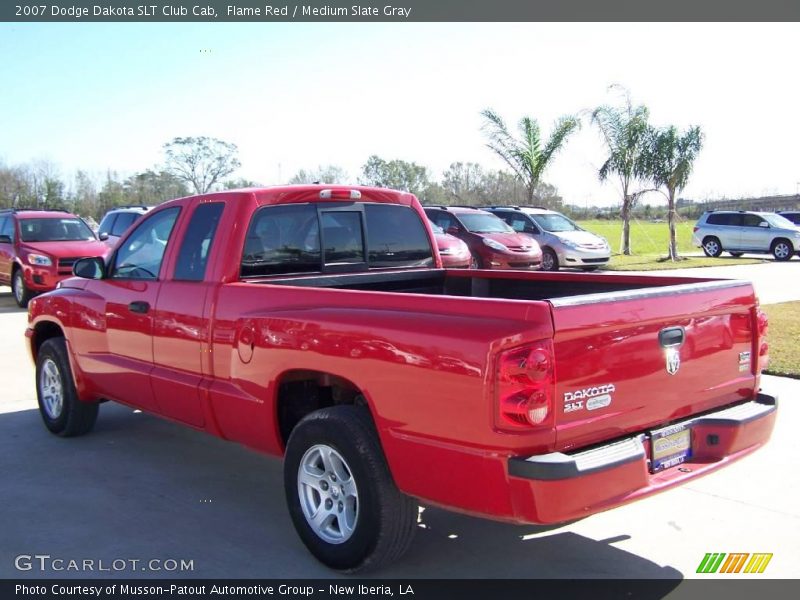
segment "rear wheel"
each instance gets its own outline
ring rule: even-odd
[[[559,268],[559,264],[557,256],[553,250],[549,248],[544,248],[542,254],[542,270],[547,271],[557,271]]]
[[[46,426],[52,433],[65,437],[78,436],[89,432],[94,426],[98,412],[98,404],[83,402],[78,398],[68,359],[66,344],[63,337],[47,339],[41,346],[37,355],[36,366],[37,396],[40,413]]]
[[[416,528],[417,504],[413,499],[401,493],[394,484],[368,411],[365,407],[338,406],[315,411],[303,419],[292,432],[287,445],[284,467],[284,483],[288,506],[293,523],[302,541],[316,558],[331,568],[349,572],[374,568],[397,559],[410,547]]]
[[[723,250],[719,240],[715,237],[708,237],[703,240],[703,249],[705,254],[710,257],[719,257]]]
[[[771,251],[775,259],[779,261],[786,261],[790,259],[794,253],[794,249],[792,245],[788,240],[783,239],[774,240]]]
[[[17,268],[12,277],[12,290],[15,300],[20,308],[26,308],[30,300],[33,296],[33,294],[26,286],[23,272],[21,268]]]
[[[730,255],[736,258],[742,257],[744,253],[742,252],[729,252]]]

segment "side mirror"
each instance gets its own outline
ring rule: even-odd
[[[11,244],[12,242],[12,240],[10,236],[6,235],[0,235],[0,243],[6,243]]]
[[[102,258],[96,257],[78,259],[73,265],[73,275],[83,278],[90,279],[102,279],[106,276],[105,269],[105,264]]]
[[[108,240],[109,239],[109,235],[108,232],[103,232],[99,234],[99,240],[104,241]]]
[[[459,228],[456,226],[451,226],[446,229],[446,233],[452,235],[457,235],[459,232]]]

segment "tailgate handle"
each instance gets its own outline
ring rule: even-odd
[[[685,332],[684,328],[680,326],[675,327],[670,327],[662,329],[659,333],[659,340],[661,347],[666,348],[680,346],[685,342]]]

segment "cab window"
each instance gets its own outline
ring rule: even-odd
[[[111,277],[121,279],[146,279],[157,280],[169,238],[180,210],[180,207],[172,207],[158,212],[141,222],[116,253]]]
[[[224,208],[223,202],[201,204],[194,211],[182,242],[175,268],[174,279],[189,281],[200,281],[204,279],[208,258],[220,218]]]

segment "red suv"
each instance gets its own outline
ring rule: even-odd
[[[65,211],[49,211],[25,209],[7,209],[0,211],[0,285],[10,285],[17,304],[24,308],[33,295],[54,289],[59,281],[72,276],[72,265],[79,257],[104,257],[109,247],[97,239],[91,230],[82,219]]]
[[[501,219],[489,212],[465,207],[430,207],[423,207],[426,214],[431,221],[443,229],[447,233],[463,240],[469,248],[472,255],[472,267],[487,269],[540,269],[543,254],[537,242],[528,236],[517,233]]]

